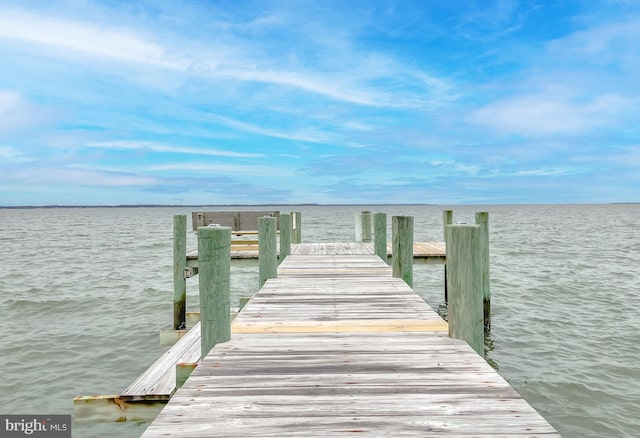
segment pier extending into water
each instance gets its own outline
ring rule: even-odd
[[[272,214],[257,219],[259,291],[252,297],[241,299],[239,314],[233,319],[230,303],[230,266],[235,245],[232,235],[244,232],[223,226],[198,227],[198,254],[190,263],[182,246],[185,216],[174,217],[175,300],[188,276],[198,274],[200,295],[199,321],[189,330],[175,330],[177,342],[155,363],[119,395],[83,396],[74,399],[76,421],[153,421],[142,437],[180,436],[189,437],[224,436],[340,436],[350,432],[369,436],[558,437],[558,433],[484,360],[484,334],[490,330],[488,213],[476,213],[476,225],[454,224],[449,210],[443,212],[446,253],[443,243],[431,243],[430,255],[416,254],[417,243],[413,241],[413,216],[393,216],[391,243],[386,238],[386,214],[363,212],[356,220],[356,243],[299,243],[300,235],[291,239],[292,221],[289,214]],[[447,323],[412,290],[414,262],[421,259],[430,263],[444,263],[448,298]],[[185,302],[174,301],[174,326],[184,315]]]
[[[164,437],[341,436],[351,433],[370,436],[435,436],[484,437],[507,436],[560,436],[483,358],[483,329],[482,280],[478,275],[482,258],[474,248],[480,240],[480,225],[450,225],[447,231],[449,276],[449,325],[412,290],[410,269],[395,262],[391,267],[375,253],[374,243],[292,244],[291,251],[275,270],[268,271],[263,285],[231,323],[225,302],[228,286],[215,276],[225,275],[231,247],[229,229],[202,230],[200,247],[211,251],[205,263],[200,262],[202,313],[202,360],[144,434],[144,438]],[[393,252],[399,255],[414,243],[398,237]],[[394,219],[394,229],[401,233],[407,219]]]

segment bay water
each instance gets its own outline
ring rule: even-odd
[[[424,205],[292,206],[269,206],[263,208],[302,212],[302,238],[304,242],[348,242],[354,240],[354,215],[363,210],[394,215],[412,215],[415,221],[414,241],[442,241],[442,210],[453,209],[455,222],[473,223],[475,211],[489,211],[492,308],[492,329],[487,356],[503,376],[565,437],[638,437],[640,426],[640,205],[636,204],[587,205],[431,206]],[[0,209],[0,414],[72,414],[75,395],[118,394],[167,349],[159,345],[159,330],[170,328],[172,316],[172,223],[174,214],[186,214],[191,230],[191,211],[257,209],[261,207],[145,207],[137,208],[66,208]],[[443,305],[443,269],[441,265],[414,265],[414,288],[434,309]],[[138,437],[148,425],[132,423],[73,424],[73,437]],[[257,262],[232,265],[232,305],[258,289]],[[187,310],[198,310],[197,277],[188,281]],[[188,249],[196,249],[195,234],[188,232]]]

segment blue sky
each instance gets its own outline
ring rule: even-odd
[[[0,0],[0,205],[307,203],[410,203],[459,204],[640,202],[640,1],[405,0],[401,1],[149,1],[83,0],[48,2]]]

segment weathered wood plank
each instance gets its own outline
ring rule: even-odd
[[[193,362],[199,357],[200,351],[200,323],[198,323],[191,329],[170,348],[155,362],[120,394],[120,398],[124,400],[168,400],[175,391],[175,367],[178,362]]]

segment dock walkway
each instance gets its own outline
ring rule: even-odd
[[[278,278],[268,280],[232,323],[232,341],[216,344],[141,437],[148,438],[172,436],[189,437],[280,437],[287,436],[328,437],[356,433],[361,436],[535,437],[559,437],[558,433],[465,342],[448,337],[447,325],[404,281],[393,277],[387,264],[372,254],[370,246],[359,244],[302,244],[293,246],[291,253],[278,268]]]
[[[414,242],[413,247],[414,263],[433,264],[444,264],[446,261],[446,251],[444,242]],[[254,259],[258,259],[258,239],[251,240],[232,240],[231,253],[232,260]],[[369,251],[373,252],[373,244],[369,243],[341,244],[329,243],[324,244],[313,244],[306,251],[311,251],[313,247],[318,246],[320,247],[325,246],[333,247],[340,246],[340,251],[347,252],[351,250],[358,245],[365,248],[364,251]],[[191,267],[197,266],[198,255],[197,251],[193,251],[186,255],[187,259],[187,265]],[[390,259],[392,255],[392,245],[390,241],[387,245],[387,254]],[[294,243],[292,249],[297,245]]]

